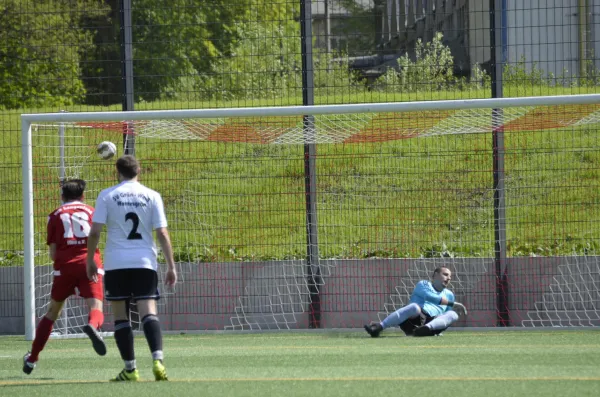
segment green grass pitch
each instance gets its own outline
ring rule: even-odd
[[[0,396],[136,396],[369,396],[373,395],[420,396],[597,396],[600,389],[600,333],[596,331],[513,331],[466,332],[450,330],[441,337],[429,338],[407,338],[396,332],[390,332],[377,339],[369,338],[364,332],[347,332],[165,335],[164,346],[170,382],[154,382],[151,371],[151,361],[143,335],[136,336],[137,359],[142,381],[135,384],[109,383],[108,379],[115,376],[123,367],[113,338],[107,338],[109,353],[104,357],[95,356],[88,339],[50,340],[31,376],[22,373],[22,356],[31,345],[20,337],[0,337]]]

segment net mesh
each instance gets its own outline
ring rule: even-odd
[[[580,256],[582,257],[567,257],[565,264],[559,265],[557,274],[553,276],[550,286],[544,291],[540,300],[535,302],[534,310],[527,312],[528,318],[521,324],[525,326],[544,327],[587,326],[600,326],[600,277],[600,260],[596,257]]]
[[[453,287],[458,300],[465,302],[471,315],[461,325],[495,326],[498,277],[494,264],[492,152],[491,131],[506,132],[506,212],[510,273],[508,275],[513,323],[525,326],[595,325],[600,312],[597,250],[595,241],[600,237],[600,203],[595,198],[600,184],[597,131],[600,105],[565,105],[431,111],[282,116],[150,120],[109,122],[39,123],[32,125],[33,143],[36,268],[36,313],[39,318],[46,310],[53,275],[45,246],[45,219],[59,203],[59,181],[64,178],[84,178],[88,182],[87,201],[92,203],[99,191],[116,183],[114,161],[100,160],[95,151],[98,142],[135,138],[136,154],[143,166],[142,182],[163,194],[181,282],[176,291],[164,291],[158,307],[168,329],[284,329],[308,327],[314,290],[321,295],[325,327],[357,327],[377,316],[381,319],[407,302],[416,281],[429,278],[436,266],[447,265],[454,271]],[[313,279],[307,271],[305,157],[303,144],[316,143],[319,274]],[[74,297],[56,331],[64,334],[77,333],[88,317],[81,300]],[[135,311],[132,322],[140,326]],[[374,263],[361,261],[381,258]],[[106,321],[110,329],[110,310]]]
[[[261,144],[300,144],[311,143],[320,144],[372,142],[390,141],[421,136],[432,136],[450,134],[485,133],[501,129],[506,132],[527,131],[535,131],[596,124],[600,121],[600,104],[589,104],[587,105],[572,105],[511,107],[500,110],[487,108],[446,111],[428,111],[377,113],[335,114],[317,115],[310,119],[298,116],[261,117],[139,121],[119,122],[78,123],[77,125],[130,133],[154,139],[191,140],[256,143]]]

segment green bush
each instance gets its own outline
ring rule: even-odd
[[[443,35],[440,31],[434,35],[432,42],[424,43],[418,38],[416,45],[414,62],[407,53],[397,60],[399,70],[397,71],[393,68],[388,69],[386,73],[376,80],[375,88],[385,91],[408,91],[413,92],[425,90],[443,90],[452,86],[457,80],[453,74],[454,60],[449,47],[445,46],[442,41]]]
[[[503,73],[503,83],[506,85],[515,85],[523,87],[544,86],[549,85],[549,80],[544,76],[545,72],[537,66],[536,62],[531,63],[531,69],[528,70],[526,60],[523,55],[517,63],[508,63],[504,66]]]

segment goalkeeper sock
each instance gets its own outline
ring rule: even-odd
[[[32,348],[31,353],[28,359],[29,362],[34,363],[38,361],[39,354],[44,348],[47,342],[52,331],[54,322],[45,316],[40,320],[40,321],[36,329],[36,335],[34,340],[32,344]]]
[[[425,325],[433,331],[445,330],[453,323],[459,319],[459,317],[457,313],[453,311],[449,311],[437,317]]]
[[[397,310],[384,319],[381,324],[384,329],[393,326],[397,326],[409,319],[417,316],[421,313],[420,308],[416,303],[412,303]]]
[[[135,369],[134,337],[129,320],[116,320],[114,323],[114,337],[122,359],[125,361],[126,367],[127,369],[131,370]]]
[[[153,360],[163,360],[162,341],[162,336],[160,324],[158,317],[155,315],[151,314],[146,316],[142,319],[144,334],[145,336],[152,355]]]
[[[94,309],[90,311],[88,318],[88,323],[96,330],[100,328],[104,321],[104,316],[102,311],[97,309]]]

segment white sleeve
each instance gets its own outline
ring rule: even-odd
[[[106,195],[100,194],[97,199],[93,216],[92,222],[102,224],[106,224],[107,220],[107,216],[108,212],[106,203],[104,199]]]
[[[152,215],[152,223],[153,229],[167,227],[167,221],[164,209],[164,205],[161,195],[157,193],[154,199],[154,203]]]

